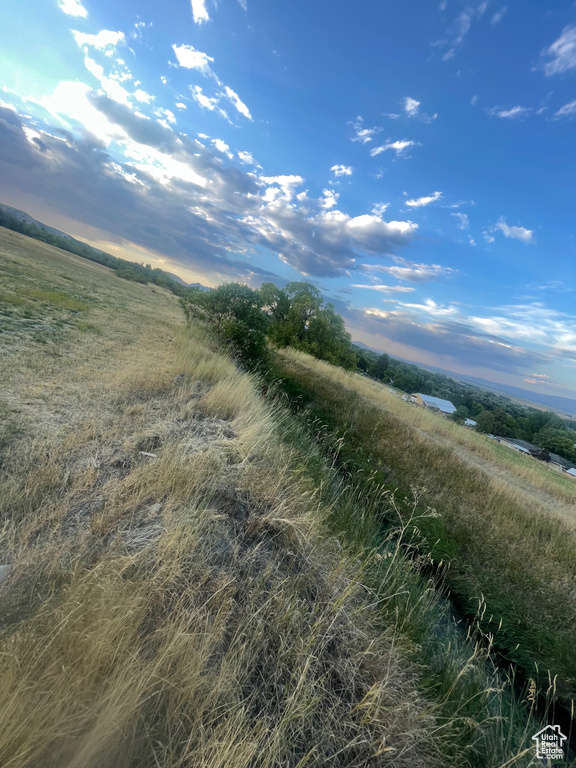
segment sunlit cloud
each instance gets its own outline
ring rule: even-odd
[[[411,199],[406,201],[405,205],[412,208],[416,208],[426,206],[437,201],[442,198],[442,192],[437,191],[432,194],[428,196],[424,196],[416,199]]]
[[[407,156],[408,150],[415,146],[419,146],[419,143],[412,140],[407,140],[399,140],[387,142],[383,145],[374,148],[370,151],[370,155],[373,157],[390,150],[394,151],[397,157]]]
[[[76,17],[86,18],[89,15],[86,9],[79,0],[59,0],[58,6],[65,14]]]

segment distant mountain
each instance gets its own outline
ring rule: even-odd
[[[164,273],[173,280],[178,283],[187,287],[196,288],[202,291],[207,291],[211,290],[211,289],[197,282],[195,283],[187,283],[181,278],[173,273]]]
[[[505,394],[526,401],[539,404],[568,415],[572,416],[576,416],[576,399],[572,398],[537,393],[522,388],[504,384],[498,384],[484,379],[451,373],[452,372],[442,371],[446,375],[483,387],[495,392]]]
[[[19,220],[37,227],[43,230],[51,233],[71,240],[74,239],[70,235],[59,230],[51,227],[35,219],[24,211],[12,207],[5,204],[0,203],[0,209],[13,216]]]
[[[382,351],[374,349],[375,348],[370,347],[362,342],[358,341],[352,341],[351,344],[360,348],[369,350],[378,354],[382,354]]]

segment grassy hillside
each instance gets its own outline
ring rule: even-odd
[[[488,439],[396,398],[381,385],[291,351],[282,351],[283,372],[293,390],[313,415],[335,432],[332,439],[340,439],[339,461],[351,472],[360,471],[385,487],[400,488],[408,498],[411,488],[417,488],[421,507],[431,506],[438,515],[422,519],[417,526],[422,536],[418,550],[428,555],[435,570],[439,568],[459,607],[471,617],[480,612],[480,626],[485,634],[494,638],[495,645],[529,678],[568,706],[576,694],[576,598],[575,513],[576,485],[570,478],[558,476],[537,463],[516,455]]]
[[[394,637],[374,632],[357,566],[319,534],[320,515],[312,486],[294,474],[289,454],[275,437],[275,413],[257,395],[254,382],[197,334],[182,332],[183,318],[172,296],[120,280],[110,271],[11,233],[1,232],[2,306],[2,410],[4,423],[0,493],[3,533],[0,561],[13,567],[1,590],[0,764],[14,766],[171,766],[374,765],[439,766],[431,709],[415,689],[415,673]]]
[[[461,628],[414,558],[414,523],[387,493],[373,485],[367,494],[341,481],[334,462],[278,398],[262,397],[262,382],[240,371],[199,326],[186,327],[175,297],[160,289],[123,281],[109,269],[0,228],[0,514],[2,533],[0,602],[0,765],[16,768],[115,768],[364,766],[490,768],[533,765],[531,703],[516,703],[476,635]],[[382,530],[382,508],[397,521]]]

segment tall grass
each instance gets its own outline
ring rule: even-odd
[[[298,353],[283,352],[284,370],[316,416],[328,423],[343,440],[340,457],[350,469],[371,474],[387,487],[400,487],[408,497],[411,484],[421,488],[421,503],[435,510],[436,516],[422,520],[419,525],[423,538],[418,549],[428,555],[436,569],[442,562],[447,586],[468,616],[475,616],[480,600],[486,605],[479,624],[485,635],[492,636],[498,648],[528,676],[537,680],[542,691],[549,687],[549,679],[555,680],[555,695],[568,704],[576,693],[576,612],[574,534],[559,518],[550,517],[528,493],[509,492],[504,483],[459,458],[458,450],[442,444],[410,422],[410,413],[421,425],[423,417],[415,407],[398,416],[383,400],[368,396],[374,391],[360,380]],[[447,425],[437,418],[438,430],[448,431]]]
[[[434,714],[416,687],[417,668],[408,660],[400,638],[376,630],[358,565],[321,534],[320,521],[326,514],[313,488],[293,466],[292,455],[277,438],[278,414],[258,396],[258,382],[237,370],[226,356],[208,347],[201,333],[177,336],[167,347],[163,335],[140,327],[134,334],[139,346],[124,346],[125,331],[107,326],[102,333],[109,361],[83,354],[74,362],[64,348],[58,405],[68,416],[56,429],[49,400],[35,403],[42,439],[33,444],[29,430],[6,448],[0,473],[1,557],[14,568],[0,590],[0,713],[0,764],[14,768],[34,766],[132,766],[136,767],[217,766],[436,766],[442,764]],[[153,456],[142,456],[140,445],[154,445]]]

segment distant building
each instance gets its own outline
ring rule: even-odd
[[[421,406],[441,413],[445,415],[449,415],[455,412],[456,408],[450,401],[439,398],[426,395],[419,393],[415,393],[410,398],[411,402],[415,403]]]
[[[544,450],[535,445],[521,439],[498,437],[497,439],[501,444],[519,452],[544,461],[552,468],[560,472],[567,472],[576,477],[576,468],[573,463],[556,454]]]
[[[572,477],[576,478],[576,469],[574,468],[572,468],[567,470],[566,474],[570,475]]]
[[[464,425],[471,428],[477,426],[477,422],[471,419],[467,418],[466,418],[464,422]]]

